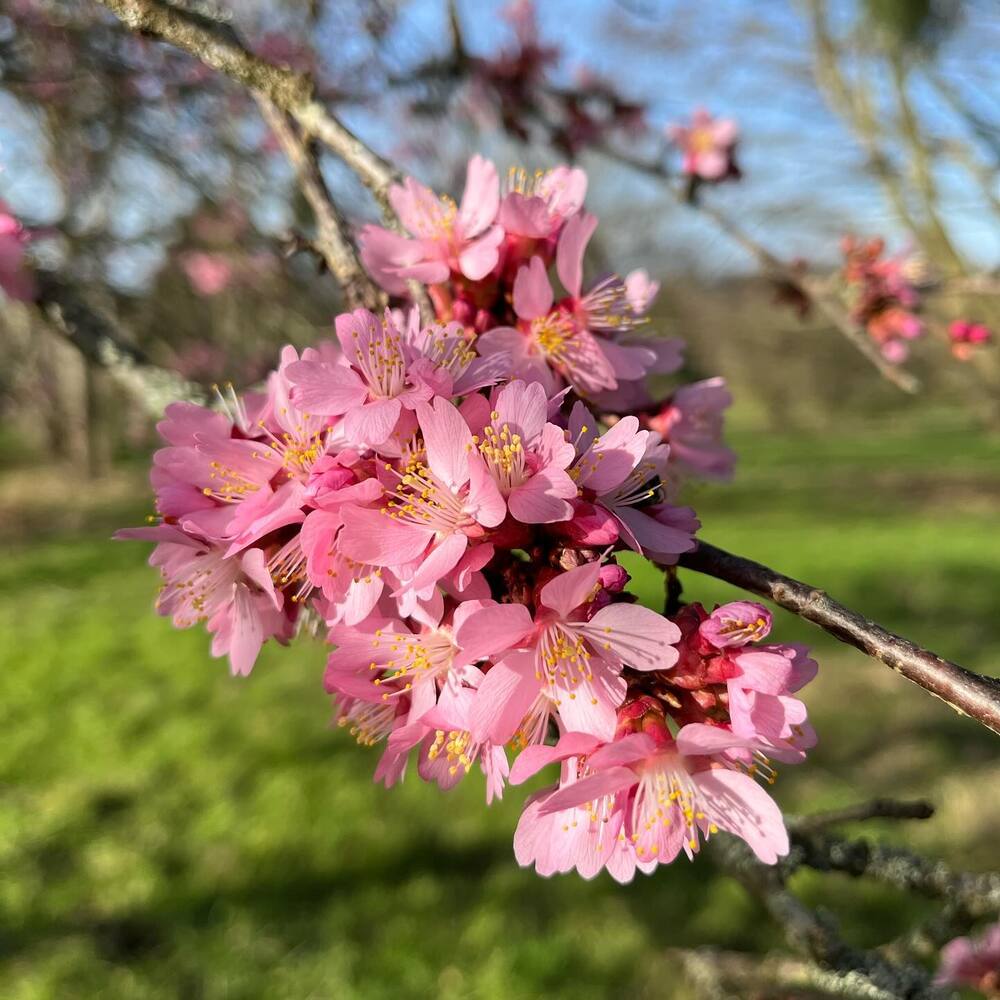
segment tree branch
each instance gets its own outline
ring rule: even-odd
[[[150,414],[159,417],[170,403],[181,400],[203,403],[207,397],[202,387],[169,370],[153,364],[142,351],[129,344],[110,318],[91,307],[72,286],[47,271],[35,272],[37,288],[36,306],[53,327],[74,345],[88,361],[105,369],[113,379],[139,400]]]
[[[994,732],[1000,734],[1000,680],[974,673],[925,649],[838,603],[821,590],[777,572],[763,565],[725,551],[702,541],[697,549],[680,557],[680,565],[728,582],[765,598],[819,626],[839,640],[853,646],[886,665],[944,702],[956,711],[975,719]]]
[[[388,202],[388,189],[401,178],[394,166],[375,152],[348,129],[314,97],[314,85],[308,75],[274,65],[252,54],[242,44],[231,27],[161,0],[96,0],[119,18],[125,26],[136,32],[171,44],[191,54],[209,66],[265,97],[298,122],[307,136],[314,136],[345,162],[374,195],[386,213],[392,214]]]
[[[790,831],[800,834],[816,832],[831,826],[879,818],[888,819],[930,819],[935,811],[933,804],[923,800],[906,801],[882,798],[879,798],[839,809],[821,812],[789,820],[788,824]]]
[[[805,277],[766,248],[726,215],[714,207],[701,201],[692,202],[681,189],[670,183],[671,177],[661,164],[640,159],[603,144],[598,148],[601,153],[638,171],[663,180],[665,188],[679,204],[698,211],[713,221],[722,231],[751,255],[773,277],[800,290],[816,308],[868,361],[888,381],[904,392],[915,393],[920,390],[920,383],[913,375],[886,360],[872,341],[828,296],[821,283]]]
[[[265,120],[294,168],[299,186],[315,217],[316,223],[316,237],[313,242],[331,273],[342,287],[351,309],[359,308],[378,309],[384,307],[386,299],[362,267],[347,224],[331,195],[323,178],[313,151],[289,122],[287,116],[267,97],[256,93],[256,99]]]

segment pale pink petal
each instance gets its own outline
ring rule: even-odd
[[[729,749],[750,747],[754,742],[740,736],[725,728],[701,723],[692,723],[682,727],[676,737],[677,750],[684,756],[712,755]]]
[[[496,527],[504,520],[507,510],[507,505],[495,481],[478,452],[470,452],[469,457],[469,488],[466,507],[483,527]]]
[[[541,805],[539,813],[543,816],[577,806],[581,806],[593,801],[618,792],[635,785],[638,780],[636,773],[630,767],[618,766],[590,775],[561,788]]]
[[[444,537],[430,552],[411,579],[402,589],[409,589],[419,592],[439,581],[455,568],[460,561],[468,546],[468,536],[457,532]]]
[[[587,765],[595,770],[601,770],[611,767],[629,765],[653,756],[656,751],[656,743],[648,733],[632,733],[605,745],[590,755]]]
[[[547,583],[540,592],[541,603],[556,613],[562,618],[567,618],[574,609],[593,598],[598,587],[601,569],[600,562],[593,562],[560,574]]]
[[[540,434],[546,422],[547,398],[544,390],[539,383],[514,380],[499,390],[494,403],[494,410],[498,414],[494,422],[497,427],[508,426],[511,432],[520,435],[523,443],[533,442]]]
[[[367,397],[367,390],[357,374],[348,367],[315,362],[299,361],[288,366],[285,373],[293,384],[291,397],[296,407],[311,414],[328,415],[340,415],[361,404]]]
[[[574,629],[589,638],[597,648],[612,652],[625,664],[639,670],[667,670],[677,662],[679,654],[674,644],[680,640],[681,634],[677,625],[651,610],[635,604],[613,604],[601,609],[587,623],[574,623]]]
[[[499,259],[499,249],[504,237],[504,230],[499,226],[493,226],[463,249],[459,255],[458,262],[461,273],[467,278],[473,281],[479,281],[485,278],[496,266]]]
[[[472,613],[456,631],[455,640],[467,661],[474,661],[501,653],[518,645],[535,627],[527,607],[520,604],[496,604]]]
[[[470,158],[467,169],[465,188],[458,214],[465,238],[475,237],[493,223],[499,210],[499,180],[495,164],[476,153]]]
[[[597,216],[581,211],[567,221],[559,237],[556,256],[556,270],[563,285],[569,294],[575,298],[579,298],[582,285],[582,274],[583,258],[588,244],[597,226]]]
[[[528,265],[522,266],[516,275],[513,288],[513,303],[515,311],[519,318],[529,320],[545,315],[550,311],[553,301],[553,291],[547,275],[545,265],[540,257],[532,257]]]
[[[740,772],[723,769],[713,769],[695,773],[693,779],[706,802],[705,809],[708,819],[723,829],[740,837],[747,843],[761,861],[767,864],[775,864],[780,856],[787,855],[789,848],[788,836],[780,810],[768,794],[751,778]]]
[[[555,746],[537,744],[526,747],[518,754],[510,773],[510,784],[515,785],[520,784],[537,774],[541,769],[554,762],[564,760],[569,757],[590,754],[600,745],[600,741],[591,735],[584,733],[565,733]]]
[[[615,516],[627,527],[639,553],[660,556],[673,556],[693,550],[696,546],[696,541],[690,531],[664,523],[633,507],[617,506],[611,509]]]
[[[496,745],[506,744],[515,734],[525,716],[539,695],[539,684],[534,675],[534,664],[532,655],[514,653],[490,668],[477,689],[471,710],[469,730],[476,739],[488,739]]]
[[[244,677],[250,673],[264,641],[263,625],[255,602],[248,587],[239,583],[235,588],[231,611],[231,631],[229,637],[228,652],[232,674]]]
[[[404,523],[379,510],[348,506],[343,509],[344,527],[338,540],[339,548],[343,554],[359,562],[382,566],[399,566],[419,558],[424,553],[433,533],[410,524]]]
[[[424,403],[417,404],[416,411],[425,442],[428,464],[434,474],[450,487],[460,487],[469,481],[469,466],[468,457],[472,443],[472,436],[468,426],[455,406],[442,397],[436,397],[431,405]]]
[[[511,514],[517,520],[526,524],[538,524],[568,521],[573,516],[573,507],[559,494],[564,493],[564,479],[569,482],[575,496],[576,487],[566,474],[556,469],[552,475],[546,472],[541,472],[533,476],[523,484],[513,489],[506,500]]]

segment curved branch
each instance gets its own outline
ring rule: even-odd
[[[923,648],[840,604],[821,590],[777,572],[761,564],[725,551],[702,541],[697,549],[680,557],[680,565],[710,575],[761,596],[819,626],[839,640],[856,648],[886,665],[944,702],[956,711],[974,719],[1000,735],[1000,680],[974,673]]]
[[[144,35],[169,43],[191,54],[207,65],[264,96],[297,121],[308,136],[314,136],[345,162],[374,195],[386,212],[391,212],[388,203],[388,189],[401,178],[395,167],[360,140],[314,97],[314,85],[308,75],[275,65],[247,51],[230,26],[160,0],[96,0],[119,18],[125,26]]]
[[[316,237],[313,243],[331,273],[341,286],[351,309],[361,307],[376,309],[384,306],[385,298],[366,273],[360,262],[346,221],[332,198],[321,173],[313,151],[288,120],[287,116],[268,97],[258,94],[256,99],[264,118],[294,168],[300,189],[313,212],[316,223]]]
[[[923,800],[901,800],[879,798],[838,809],[816,813],[788,820],[789,831],[800,834],[816,832],[831,826],[874,819],[891,819],[895,820],[914,819],[922,820],[932,818],[936,808],[930,803]]]

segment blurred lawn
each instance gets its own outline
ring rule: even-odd
[[[249,680],[231,680],[222,662],[210,660],[202,631],[175,632],[149,610],[157,579],[144,564],[145,546],[108,543],[113,525],[140,522],[145,509],[129,496],[135,476],[127,471],[66,521],[67,498],[89,491],[57,474],[51,501],[39,493],[37,475],[20,470],[0,481],[10,551],[0,567],[0,995],[5,998],[162,997],[248,998],[505,997],[689,997],[661,950],[666,946],[707,943],[748,951],[773,945],[780,936],[741,889],[713,869],[711,848],[693,865],[682,861],[628,887],[570,877],[543,880],[516,867],[510,841],[525,791],[517,788],[487,812],[476,773],[448,797],[414,779],[389,792],[370,783],[377,754],[357,748],[335,727],[321,685],[323,647],[304,639],[289,650],[268,648]],[[1000,441],[960,428],[880,427],[837,436],[733,435],[742,464],[736,485],[693,489],[706,538],[824,587],[888,625],[977,670],[1000,673]],[[807,766],[785,771],[774,790],[785,810],[816,809],[876,795],[929,795],[941,809],[928,824],[867,829],[938,853],[962,868],[996,864],[999,770],[994,739],[873,662],[782,614],[775,634],[815,645],[823,670],[807,696],[822,742]],[[872,944],[907,927],[927,908],[888,891],[835,877],[799,875],[798,890],[837,912],[851,941]],[[686,596],[707,602],[733,596],[726,586],[686,573]],[[661,581],[638,565],[634,586],[655,607],[661,602]]]

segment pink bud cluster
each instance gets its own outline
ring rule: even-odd
[[[885,244],[881,237],[861,242],[849,234],[841,242],[844,258],[842,274],[851,303],[851,319],[867,331],[887,361],[898,363],[905,361],[909,353],[908,342],[921,336],[925,328],[918,314],[921,302],[914,275],[915,263],[909,255],[884,256]]]
[[[521,172],[503,195],[492,163],[475,157],[460,207],[409,179],[390,195],[410,235],[370,227],[361,234],[365,262],[393,294],[424,283],[438,315],[425,324],[415,308],[341,314],[335,321],[336,341],[299,351],[287,346],[263,393],[220,392],[221,409],[174,403],[158,427],[167,444],[153,458],[157,518],[120,536],[157,542],[151,561],[165,577],[157,608],[179,627],[205,622],[215,655],[228,655],[234,674],[249,673],[265,640],[288,641],[305,622],[324,628],[333,647],[324,678],[339,720],[364,745],[384,744],[375,777],[391,786],[415,759],[419,776],[449,789],[476,766],[485,773],[488,802],[549,763],[560,762],[560,784],[530,799],[515,838],[518,859],[545,874],[575,868],[587,877],[606,867],[619,880],[694,851],[717,829],[733,831],[769,863],[788,850],[779,809],[755,779],[770,777],[770,759],[797,761],[812,741],[801,702],[791,695],[811,677],[815,665],[796,647],[764,645],[771,617],[759,604],[732,604],[708,614],[693,605],[672,619],[635,604],[615,553],[630,549],[666,566],[694,547],[698,522],[692,510],[674,503],[682,473],[723,474],[733,461],[721,442],[721,413],[730,399],[720,379],[680,388],[638,417],[605,414],[641,397],[643,376],[678,364],[678,346],[636,336],[657,288],[642,271],[585,284],[582,258],[597,221],[582,208],[586,176],[567,167],[529,177]]]
[[[976,351],[992,342],[993,334],[989,327],[983,323],[962,319],[958,319],[949,324],[948,335],[953,356],[959,360],[966,361],[970,359]]]
[[[970,988],[993,1000],[1000,997],[1000,921],[987,926],[977,937],[956,937],[941,949],[941,963],[934,981],[936,985]]]

